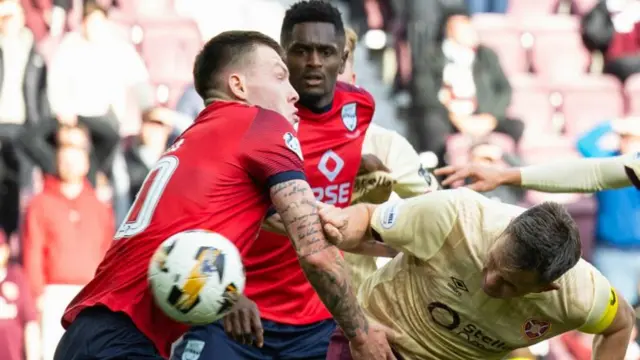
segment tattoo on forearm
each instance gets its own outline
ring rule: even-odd
[[[352,338],[359,333],[368,333],[368,323],[362,310],[358,305],[350,284],[347,270],[344,266],[344,261],[338,250],[326,241],[322,228],[315,199],[311,190],[308,185],[297,180],[293,180],[276,185],[271,188],[271,198],[281,218],[300,260],[301,265],[308,279],[347,337]],[[307,259],[311,256],[324,251],[331,251],[336,258],[329,265],[320,267]]]
[[[344,266],[344,261],[337,251],[332,271],[323,268],[319,268],[302,260],[301,265],[309,281],[314,287],[322,301],[332,314],[334,318],[348,338],[354,338],[359,332],[368,333],[368,322],[362,310],[358,305],[354,294],[353,293],[349,279],[346,275],[347,271]]]

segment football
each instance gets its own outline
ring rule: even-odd
[[[240,254],[234,244],[222,235],[204,230],[194,230],[177,233],[164,241],[154,254],[149,265],[148,276],[150,287],[157,305],[170,317],[179,322],[191,325],[209,324],[221,318],[231,309],[245,285],[245,273]]]

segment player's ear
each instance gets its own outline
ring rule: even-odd
[[[246,79],[243,75],[236,73],[231,73],[228,78],[228,85],[233,96],[239,100],[243,101],[247,101],[248,97],[248,91]]]
[[[350,51],[345,49],[342,56],[341,61],[339,72],[339,74],[342,74],[344,72],[349,55]]]

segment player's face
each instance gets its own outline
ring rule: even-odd
[[[484,292],[491,297],[505,299],[523,296],[530,293],[536,293],[550,290],[548,286],[542,285],[538,282],[538,276],[535,272],[515,270],[511,263],[510,257],[505,245],[506,239],[500,239],[494,245],[489,252],[484,262],[482,287]]]
[[[310,23],[301,23],[294,26],[288,43],[282,44],[285,48],[287,55],[287,64],[291,72],[291,82],[303,100],[314,102],[324,102],[329,103],[334,90],[337,77],[344,69],[346,57],[344,50],[344,38],[339,38],[333,25],[329,23],[308,22]]]
[[[289,73],[287,67],[276,51],[267,46],[257,46],[254,56],[254,61],[245,78],[246,84],[246,101],[254,105],[278,112],[294,125],[298,120],[295,104],[300,98],[289,81]]]

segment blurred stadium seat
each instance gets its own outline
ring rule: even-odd
[[[573,0],[573,5],[574,5],[576,9],[578,14],[585,14],[591,10],[598,2],[598,0]]]
[[[552,79],[571,77],[582,75],[587,71],[590,61],[589,53],[584,47],[579,31],[580,26],[578,17],[559,15],[549,15],[537,17],[528,17],[522,20],[522,29],[524,33],[532,36],[531,60],[534,71],[541,76]]]
[[[174,0],[124,0],[119,2],[119,9],[123,12],[134,17],[146,18],[161,17],[175,14],[174,9]]]
[[[558,0],[509,0],[508,14],[516,16],[528,16],[540,14],[552,14],[557,6]]]
[[[624,93],[626,97],[628,113],[631,115],[640,116],[640,74],[635,74],[630,77],[626,80],[624,87]]]
[[[567,135],[575,137],[590,129],[596,124],[602,121],[618,117],[624,115],[624,102],[619,81],[615,78],[610,76],[604,75],[592,76],[587,75],[568,81],[562,81],[552,84],[553,88],[561,93],[563,97],[562,109],[565,119],[565,128]]]
[[[551,91],[546,82],[542,79],[533,75],[521,74],[523,75],[513,76],[509,80],[513,90],[511,103],[508,112],[509,116],[520,119],[524,122],[528,132],[539,133],[544,133],[552,131],[551,120],[554,109],[550,100]]]
[[[200,33],[196,24],[190,19],[178,17],[140,19],[139,24],[142,30],[141,54],[147,66],[152,83],[158,86],[165,85],[168,89],[168,95],[162,87],[158,89],[160,102],[165,103],[177,98],[173,91],[180,91],[192,81],[193,62],[203,43]]]
[[[504,71],[508,75],[526,73],[529,69],[525,51],[522,46],[521,41],[521,33],[512,19],[502,14],[478,14],[473,17],[473,23],[477,31],[482,44],[494,50],[501,60],[501,65]]]

